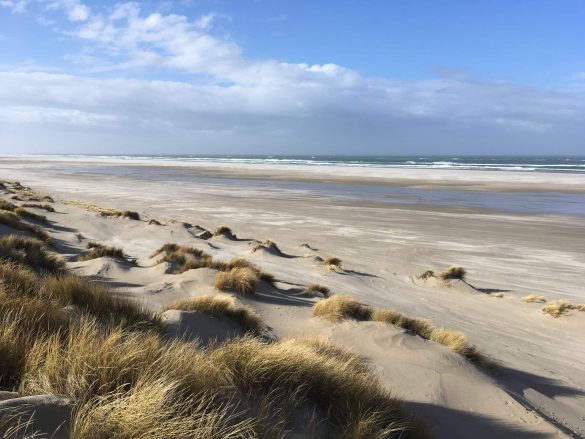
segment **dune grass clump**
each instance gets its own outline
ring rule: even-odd
[[[256,287],[259,279],[256,272],[250,268],[244,267],[237,267],[227,271],[217,273],[215,280],[215,289],[227,291],[234,291],[243,295],[251,295],[255,294]]]
[[[122,259],[127,260],[126,256],[122,248],[118,247],[110,246],[102,244],[95,242],[88,242],[87,245],[88,252],[78,257],[78,261],[85,261],[103,257],[110,257]]]
[[[256,336],[262,335],[264,328],[262,321],[252,307],[237,304],[233,298],[229,297],[214,295],[205,295],[196,298],[184,299],[174,302],[166,306],[164,310],[173,309],[192,311],[199,311],[219,317],[225,317],[239,324],[245,330]]]
[[[101,216],[106,217],[127,218],[133,220],[140,220],[140,216],[138,212],[132,211],[120,211],[113,209],[101,208],[97,207],[99,212]]]
[[[426,280],[435,277],[435,272],[432,270],[426,270],[426,271],[421,274],[422,275],[417,276],[417,279],[422,280]]]
[[[558,318],[564,315],[568,314],[569,311],[574,310],[581,311],[585,311],[585,304],[573,304],[565,300],[559,300],[552,302],[550,302],[542,308],[542,312],[550,315],[555,318]]]
[[[2,224],[13,229],[26,232],[31,234],[37,238],[44,241],[50,241],[50,235],[44,230],[38,226],[25,223],[21,221],[19,217],[12,213],[8,212],[0,212],[0,224]]]
[[[465,280],[466,271],[463,267],[457,266],[452,266],[440,273],[440,277],[443,281],[454,280]]]
[[[151,259],[159,255],[163,256],[157,260],[157,263],[168,262],[178,265],[177,272],[183,272],[187,270],[186,266],[188,263],[195,262],[199,259],[211,258],[206,252],[191,246],[184,246],[174,243],[166,243],[154,252],[151,256]],[[195,268],[194,266],[190,268]]]
[[[236,237],[233,233],[230,227],[229,227],[225,225],[221,225],[213,231],[213,236],[221,236],[225,237],[229,239],[235,239]]]
[[[0,200],[0,210],[2,210],[12,212],[16,209],[18,208],[18,206],[10,202],[4,200]]]
[[[16,235],[8,235],[0,238],[0,259],[10,261],[21,264],[40,272],[58,272],[64,269],[65,265],[64,261],[58,256],[49,252],[43,242],[33,238],[29,238]]]
[[[19,207],[14,210],[14,213],[20,217],[26,219],[32,220],[43,224],[48,224],[48,220],[45,216],[34,213],[27,210]]]
[[[284,254],[282,252],[276,243],[270,240],[266,240],[266,241],[257,244],[252,248],[252,252],[255,252],[261,250],[265,250],[273,254],[280,255]]]
[[[55,210],[52,206],[48,204],[34,203],[25,203],[21,206],[26,207],[41,209],[45,210],[49,212],[55,212]]]
[[[330,267],[332,267],[341,268],[342,264],[342,260],[340,258],[336,257],[328,257],[324,259],[323,264],[324,265]]]
[[[475,347],[468,342],[462,333],[434,327],[429,320],[408,317],[401,313],[390,309],[373,308],[363,304],[348,296],[340,296],[336,295],[316,303],[313,307],[313,317],[323,317],[332,322],[338,322],[348,319],[352,319],[360,321],[376,321],[396,326],[411,332],[424,339],[439,343],[472,361],[483,365],[485,361]]]
[[[149,225],[155,225],[160,226],[161,224],[160,222],[155,219],[150,219],[148,222]]]
[[[526,303],[546,303],[547,299],[543,296],[539,295],[532,294],[522,297],[522,300]]]
[[[319,284],[309,284],[306,288],[304,292],[307,295],[313,296],[317,293],[318,293],[324,297],[327,298],[331,295],[331,292],[329,288],[323,285]]]
[[[313,308],[313,317],[322,317],[333,322],[338,322],[346,319],[365,320],[371,320],[373,311],[370,307],[359,302],[349,296],[343,295],[335,295],[315,304]]]

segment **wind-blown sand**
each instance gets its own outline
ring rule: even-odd
[[[104,177],[93,162],[7,158],[0,161],[0,177],[15,180],[54,197],[56,213],[42,212],[55,225],[49,229],[61,253],[69,255],[72,271],[105,281],[159,310],[176,299],[212,293],[215,272],[207,267],[172,275],[148,256],[165,242],[193,245],[221,259],[242,256],[277,276],[276,288],[261,286],[257,297],[239,299],[256,309],[275,337],[303,333],[323,335],[369,359],[387,385],[430,425],[437,438],[585,436],[585,313],[576,311],[558,319],[540,313],[541,303],[524,303],[520,298],[532,294],[584,304],[585,240],[582,218],[501,214],[457,210],[354,203],[288,193],[281,190],[236,190],[227,184],[198,185],[185,181],[162,182],[121,175]],[[541,188],[585,192],[585,183],[580,175],[524,174],[520,180],[512,173],[420,172],[416,170],[372,171],[316,169],[189,164],[123,161],[107,161],[107,166],[174,166],[204,173],[224,172],[256,179],[350,179],[386,178],[390,184],[399,181],[422,186],[432,181],[449,188],[464,182],[481,189],[513,191]],[[348,321],[336,324],[311,317],[312,305],[320,299],[305,297],[301,292],[310,283],[324,284],[337,294],[348,294],[367,304],[395,309],[407,315],[431,319],[435,325],[463,332],[472,343],[498,366],[491,370],[480,367],[442,346],[383,323]],[[138,262],[138,267],[112,258],[74,261],[89,239],[121,247]],[[455,263],[468,269],[467,283],[453,282],[450,287],[414,279],[428,267],[439,271]],[[146,222],[104,217],[66,201],[80,200],[123,210],[138,211]],[[189,222],[211,230],[223,223],[230,226],[239,240],[216,237],[206,240],[196,239],[187,227],[170,219]],[[315,263],[313,257],[337,256],[343,260],[343,270],[331,271]],[[254,240],[276,242],[284,255],[252,250]],[[69,167],[94,167],[85,173],[71,173]],[[157,218],[163,225],[147,225],[149,218]],[[489,294],[503,292],[502,299]],[[314,251],[300,246],[307,242]]]

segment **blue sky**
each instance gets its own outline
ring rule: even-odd
[[[377,1],[191,0],[159,2],[83,2],[79,0],[0,0],[0,152],[132,153],[405,154],[513,154],[585,154],[585,25],[585,1]]]

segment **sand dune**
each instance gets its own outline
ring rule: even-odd
[[[579,304],[581,277],[574,270],[585,267],[579,249],[582,243],[579,226],[562,219],[425,213],[373,208],[365,219],[359,209],[330,203],[320,207],[313,199],[300,203],[281,201],[272,205],[280,224],[261,213],[265,206],[253,198],[229,200],[234,210],[220,211],[226,200],[201,195],[196,204],[199,210],[183,210],[184,201],[165,204],[167,190],[147,181],[140,191],[112,182],[94,190],[89,180],[53,177],[51,172],[5,168],[6,178],[17,178],[55,197],[54,212],[44,211],[55,250],[66,258],[68,268],[74,273],[107,283],[115,290],[158,312],[175,300],[218,294],[214,287],[217,270],[202,267],[177,273],[150,255],[167,242],[193,246],[222,262],[240,256],[275,276],[275,283],[260,282],[253,296],[237,296],[240,303],[253,307],[266,325],[270,336],[278,339],[301,335],[322,335],[366,358],[387,388],[404,400],[407,408],[428,424],[435,437],[556,437],[585,435],[585,349],[578,335],[585,329],[585,312],[555,319],[543,314],[538,303],[525,303],[520,299],[528,294],[541,294],[552,300],[566,297]],[[443,346],[393,326],[371,321],[349,321],[334,323],[312,316],[312,306],[324,298],[302,294],[309,284],[323,284],[335,294],[348,294],[372,306],[395,309],[409,316],[431,319],[435,325],[465,333],[478,350],[497,365],[492,369],[477,366]],[[244,335],[237,323],[196,311],[169,310],[163,314],[170,336],[202,339],[204,343]],[[111,256],[78,261],[90,240],[121,248],[136,264]],[[458,262],[468,269],[466,280],[416,279],[428,266],[440,271]],[[89,204],[139,212],[141,220],[99,215]],[[337,254],[344,262],[339,270],[328,270],[313,257],[325,258]],[[214,230],[225,222],[232,230],[211,239],[195,234]],[[278,242],[277,251],[269,244],[252,251],[255,242],[264,243],[269,235]],[[79,198],[82,191],[88,205],[66,203],[68,199]],[[203,226],[186,228],[181,221],[194,221]],[[491,294],[504,292],[503,300],[492,300]],[[11,233],[10,228],[0,225],[0,234]],[[161,225],[147,224],[154,217]]]

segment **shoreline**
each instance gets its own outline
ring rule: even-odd
[[[369,184],[384,184],[423,189],[457,189],[502,192],[559,192],[581,194],[585,193],[585,177],[581,174],[568,174],[537,172],[458,170],[439,169],[362,168],[331,165],[325,166],[310,165],[256,164],[223,163],[211,162],[187,162],[163,160],[119,159],[97,159],[62,157],[12,157],[0,156],[0,163],[32,165],[45,162],[82,165],[88,163],[93,165],[130,166],[176,168],[191,170],[203,176],[208,175],[230,178],[269,179],[293,181],[320,181],[334,183]]]

